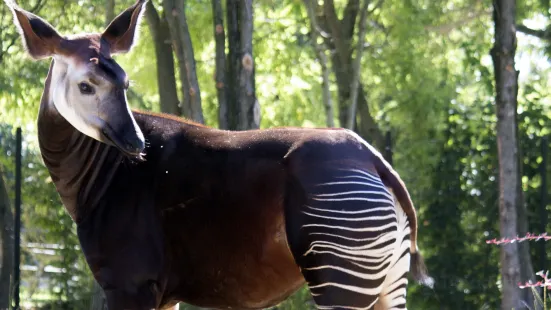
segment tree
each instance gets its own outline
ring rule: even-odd
[[[13,268],[13,259],[14,255],[13,248],[13,214],[12,214],[6,185],[4,181],[3,174],[0,169],[0,309],[9,309],[11,288],[10,290],[11,273]]]
[[[499,190],[500,230],[502,238],[512,238],[518,234],[521,220],[520,211],[524,208],[522,199],[521,176],[519,153],[517,117],[518,72],[515,68],[516,35],[515,31],[516,7],[516,0],[494,1],[494,10],[493,15],[495,27],[495,39],[491,54],[494,65],[496,100],[497,130],[499,167]],[[529,295],[522,296],[518,284],[522,279],[521,264],[522,251],[517,243],[505,244],[501,249],[501,271],[503,290],[502,309],[512,309],[521,306],[520,301],[525,300],[528,304],[532,304],[528,299]],[[527,262],[525,258],[522,262],[524,264],[530,263],[529,256]]]
[[[212,0],[213,30],[215,41],[215,85],[217,93],[218,103],[218,120],[220,129],[229,129],[228,118],[228,104],[226,94],[227,90],[226,79],[226,68],[225,35],[223,19],[223,10],[221,0]]]
[[[201,94],[196,71],[196,65],[193,46],[190,35],[185,12],[186,1],[167,0],[163,0],[163,4],[165,15],[167,21],[176,55],[178,61],[182,98],[182,107],[183,115],[199,123],[204,123],[203,111],[201,104]]]
[[[157,81],[159,96],[160,110],[163,112],[177,115],[181,115],[177,92],[174,65],[173,52],[170,35],[165,12],[160,16],[152,1],[147,1],[145,14],[153,40],[154,47],[155,47],[157,74]]]
[[[361,6],[359,0],[348,0],[344,9],[342,18],[338,17],[334,0],[325,0],[321,8],[316,1],[304,0],[305,4],[309,13],[311,27],[310,31],[316,32],[326,40],[323,46],[331,52],[332,67],[338,89],[339,122],[341,127],[348,127],[356,130],[361,135],[380,149],[384,149],[384,137],[372,114],[359,76],[365,32],[365,25],[370,1],[365,1]],[[356,47],[357,53],[354,61],[352,57],[352,43],[354,39],[358,42]],[[358,14],[360,14],[358,37],[354,36]],[[371,12],[384,2],[379,0],[371,10]],[[323,67],[323,55],[318,52],[318,56]],[[358,112],[360,122],[357,124],[356,112]]]
[[[253,41],[254,9],[252,0],[226,0],[228,39],[228,49],[226,75],[228,83],[226,98],[228,105],[227,121],[229,129],[238,130],[256,129],[260,127],[260,107],[256,96],[255,77],[255,64],[253,52]]]
[[[330,88],[330,71],[328,67],[327,60],[326,49],[321,42],[319,42],[321,30],[317,21],[316,12],[314,12],[314,5],[309,2],[313,0],[304,0],[308,17],[310,21],[310,25],[311,43],[315,51],[317,59],[321,67],[322,75],[322,98],[325,109],[326,117],[326,127],[334,127],[334,111]]]

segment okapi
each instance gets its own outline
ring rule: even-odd
[[[91,271],[105,293],[109,309],[163,309],[174,306],[180,301],[203,307],[225,309],[261,309],[279,304],[306,283],[319,309],[406,309],[407,273],[422,284],[432,285],[417,247],[417,224],[416,213],[408,192],[400,177],[375,149],[353,132],[345,129],[284,128],[242,131],[218,130],[169,115],[132,111],[127,102],[128,77],[111,55],[129,52],[137,39],[138,27],[145,8],[145,0],[139,0],[116,17],[102,33],[62,36],[48,22],[7,0],[27,53],[36,60],[52,57],[41,100],[37,124],[41,154],[65,208],[76,224],[82,250]]]

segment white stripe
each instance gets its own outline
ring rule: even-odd
[[[375,303],[373,303],[369,306],[364,308],[349,306],[336,305],[332,306],[322,306],[318,305],[317,308],[321,310],[331,310],[335,309],[335,307],[344,309],[359,310],[369,310],[372,306]],[[378,297],[376,300],[377,301]]]
[[[375,268],[372,266],[366,266],[362,264],[355,262],[351,261],[348,263],[350,263],[364,269],[368,270],[372,270]],[[391,258],[390,255],[389,258]],[[381,264],[380,266],[382,266]],[[387,271],[388,273],[388,270]]]
[[[394,202],[386,199],[376,199],[360,198],[356,197],[344,198],[313,198],[315,197],[311,198],[314,200],[321,201],[359,201],[378,202],[385,202],[391,204],[395,203]]]
[[[345,176],[335,176],[335,178],[340,179],[345,179],[356,178],[368,181],[374,183],[368,183],[370,184],[384,186],[384,184],[381,180],[377,179],[373,179],[359,175],[349,175]]]
[[[354,184],[359,185],[365,185],[367,184],[372,187],[379,188],[383,189],[388,192],[388,190],[384,184],[380,183],[380,186],[379,184],[375,184],[363,182],[353,181],[341,181],[339,182],[336,181],[332,182],[328,182],[324,183],[316,184],[316,186],[338,185]],[[355,177],[360,178],[365,180],[366,179],[360,176],[350,176],[348,177],[340,177],[342,178],[346,178]]]
[[[336,266],[330,265],[322,265],[324,266],[320,266],[309,268],[305,268],[305,270],[311,270],[330,269],[337,270],[365,280],[375,280],[383,278],[387,271],[388,271],[388,267],[379,271],[379,272],[375,274],[363,273],[358,272],[344,268]]]
[[[369,310],[372,306],[374,304],[373,302],[370,306],[362,308],[358,307],[348,306],[337,305],[331,306],[316,306],[321,310],[332,310],[336,308],[334,307],[338,308],[354,310]],[[378,299],[377,297],[376,302]]]
[[[309,252],[313,252],[317,248],[328,249],[332,249],[337,250],[350,255],[361,256],[373,258],[377,258],[379,259],[383,257],[389,252],[395,251],[393,247],[384,247],[380,249],[365,248],[363,249],[351,249],[346,247],[342,247],[333,243],[328,244],[326,243],[318,243],[314,244],[311,244],[309,250],[303,255],[307,255]]]
[[[312,207],[310,206],[305,206],[308,208],[319,211],[346,214],[358,214],[374,212],[381,211],[395,211],[395,207],[394,206],[384,207],[371,208],[369,209],[357,211],[353,211],[335,210],[319,208]]]
[[[362,248],[358,248],[342,247],[334,244],[322,243],[313,243],[305,254],[306,256],[310,252],[317,248],[322,248],[337,249],[347,254],[361,256],[367,256],[365,254],[366,250],[372,250],[370,257],[385,257],[384,253],[390,251],[384,247],[381,249],[375,249],[371,246],[367,246]]]
[[[366,176],[374,179],[375,180],[381,181],[381,179],[379,175],[374,175],[376,174],[369,173],[363,170],[355,169],[349,169],[352,171],[362,174]]]
[[[341,168],[336,170],[342,171],[346,171],[351,172],[358,173],[365,176],[370,178],[376,181],[381,181],[381,179],[379,175],[377,175],[363,171],[364,170],[354,169],[343,169]]]
[[[402,296],[397,298],[396,298],[392,300],[389,306],[392,307],[403,304],[406,304],[406,301],[404,297]]]
[[[402,290],[404,289],[395,290],[397,287],[403,284],[408,284],[408,280],[407,277],[403,277],[398,280],[390,285],[386,288],[386,291],[389,292],[393,291],[392,293],[387,295],[388,296],[400,295],[403,294]]]
[[[316,244],[327,244],[342,247],[351,250],[356,250],[369,249],[389,241],[390,240],[394,240],[394,243],[392,244],[387,245],[387,247],[392,247],[393,249],[396,245],[396,238],[390,234],[385,234],[383,237],[373,242],[364,245],[358,246],[346,246],[341,244],[337,244],[329,241],[319,240],[312,242],[310,246],[312,246]]]
[[[382,220],[387,219],[396,218],[396,214],[389,214],[382,216],[376,216],[357,218],[350,218],[334,217],[318,215],[313,213],[303,211],[301,212],[310,216],[321,218],[337,220],[348,221],[361,221],[378,220]]]
[[[388,258],[388,255],[385,255],[385,253],[361,253],[361,251],[353,251],[345,250],[340,248],[327,245],[317,245],[312,247],[302,255],[306,256],[311,253],[314,254],[331,254],[340,257],[367,263],[377,264],[381,265],[379,267],[380,268]],[[327,248],[339,251],[346,253],[342,254],[332,251],[328,250],[316,250],[313,248]],[[386,251],[387,254],[390,251]],[[374,255],[379,254],[381,255]]]
[[[311,224],[303,225],[302,228],[309,227],[318,227],[333,228],[341,230],[351,231],[362,232],[370,232],[381,231],[388,228],[393,227],[394,227],[398,228],[396,222],[394,222],[382,226],[371,228],[352,228],[340,226],[327,225],[323,224]]]
[[[335,196],[351,194],[372,194],[385,196],[391,200],[393,200],[393,197],[388,192],[384,191],[385,192],[377,191],[350,191],[346,192],[342,192],[323,194],[317,194],[313,196],[325,197],[330,196]]]
[[[355,286],[347,285],[331,282],[327,282],[315,286],[311,286],[310,289],[314,289],[327,286],[332,286],[342,288],[351,291],[367,295],[375,296],[379,294],[380,290],[380,286],[375,288],[363,288]],[[367,308],[371,308],[371,305],[368,307]]]
[[[385,236],[386,235],[378,235],[377,237],[367,238],[352,238],[334,234],[327,233],[313,232],[308,234],[311,235],[325,235],[339,238],[352,241],[361,242],[368,241],[377,240]]]
[[[375,266],[380,268],[383,265],[385,260],[388,259],[388,254],[387,256],[383,256],[377,259],[370,259],[357,257],[338,253],[336,252],[324,250],[312,250],[308,252],[310,253],[317,254],[329,254],[342,258],[349,260],[367,263],[370,264],[377,264],[379,265]],[[303,255],[305,256],[309,253],[307,253]],[[370,268],[374,268],[374,267],[370,267]]]

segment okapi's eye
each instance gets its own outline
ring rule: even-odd
[[[81,93],[85,95],[89,95],[94,94],[94,88],[90,85],[86,83],[82,82],[83,83],[79,83],[78,86]]]

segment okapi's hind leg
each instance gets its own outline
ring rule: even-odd
[[[406,215],[395,203],[394,195],[384,185],[379,177],[362,169],[330,167],[320,169],[303,169],[299,172],[295,171],[288,184],[286,200],[286,221],[289,246],[308,284],[311,293],[319,309],[405,309],[405,290],[407,283],[406,275],[409,270],[409,226]]]

